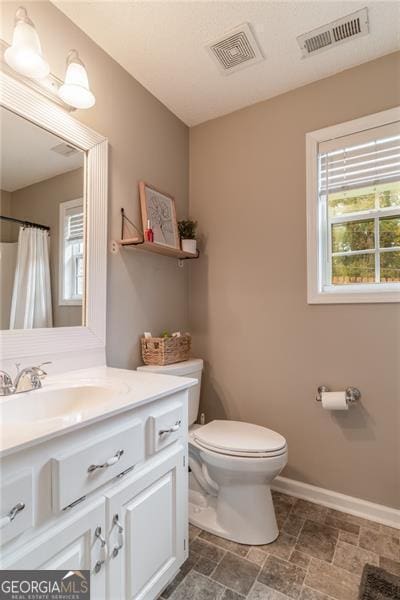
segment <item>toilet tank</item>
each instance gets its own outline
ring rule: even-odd
[[[188,377],[197,380],[198,384],[189,389],[188,422],[189,428],[197,419],[199,409],[200,395],[201,379],[203,367],[203,360],[194,358],[189,360],[163,366],[149,365],[137,367],[137,370],[149,373]]]

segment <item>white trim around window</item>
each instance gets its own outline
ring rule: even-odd
[[[382,127],[382,131],[386,131],[386,127],[400,121],[400,106],[385,111],[315,131],[306,134],[307,216],[307,256],[308,304],[325,303],[353,303],[400,302],[400,283],[377,283],[337,285],[329,285],[329,278],[326,274],[326,259],[330,242],[328,220],[326,216],[326,210],[322,209],[319,196],[319,178],[318,159],[321,145],[325,148],[334,148],[341,141],[337,139],[347,136],[354,136],[355,145],[367,135],[369,130]],[[365,219],[380,216],[376,211],[373,217],[366,213]],[[335,219],[346,221],[346,215]]]
[[[58,281],[59,296],[58,301],[58,306],[82,306],[83,296],[75,296],[71,291],[74,286],[71,280],[67,286],[67,279],[76,279],[76,272],[66,272],[67,267],[66,262],[66,246],[68,242],[65,236],[65,231],[67,227],[67,220],[69,217],[69,211],[76,209],[84,212],[84,198],[79,198],[71,200],[65,201],[59,204],[59,258]],[[85,234],[84,219],[83,217],[82,239],[81,243],[84,247]],[[81,258],[85,261],[84,252]]]

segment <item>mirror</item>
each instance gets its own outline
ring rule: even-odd
[[[84,325],[85,303],[85,227],[85,153],[68,142],[1,106],[0,112],[1,132],[0,212],[0,330],[79,326]]]

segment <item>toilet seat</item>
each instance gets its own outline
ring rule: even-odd
[[[257,459],[264,458],[271,458],[281,456],[287,452],[287,447],[285,446],[281,451],[273,452],[244,453],[241,453],[233,451],[226,451],[208,446],[201,443],[197,440],[194,441],[198,448],[218,455],[223,455],[231,457],[244,458],[253,458]]]
[[[267,428],[252,424],[242,422],[221,420],[215,420],[201,427],[195,429],[192,435],[194,443],[205,450],[234,457],[251,458],[263,458],[279,456],[287,452],[287,446],[285,438],[279,434]]]

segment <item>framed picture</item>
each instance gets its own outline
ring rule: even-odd
[[[180,244],[174,198],[166,193],[160,191],[146,183],[142,181],[139,184],[143,232],[147,227],[148,220],[153,231],[155,243],[177,249],[180,249]]]

